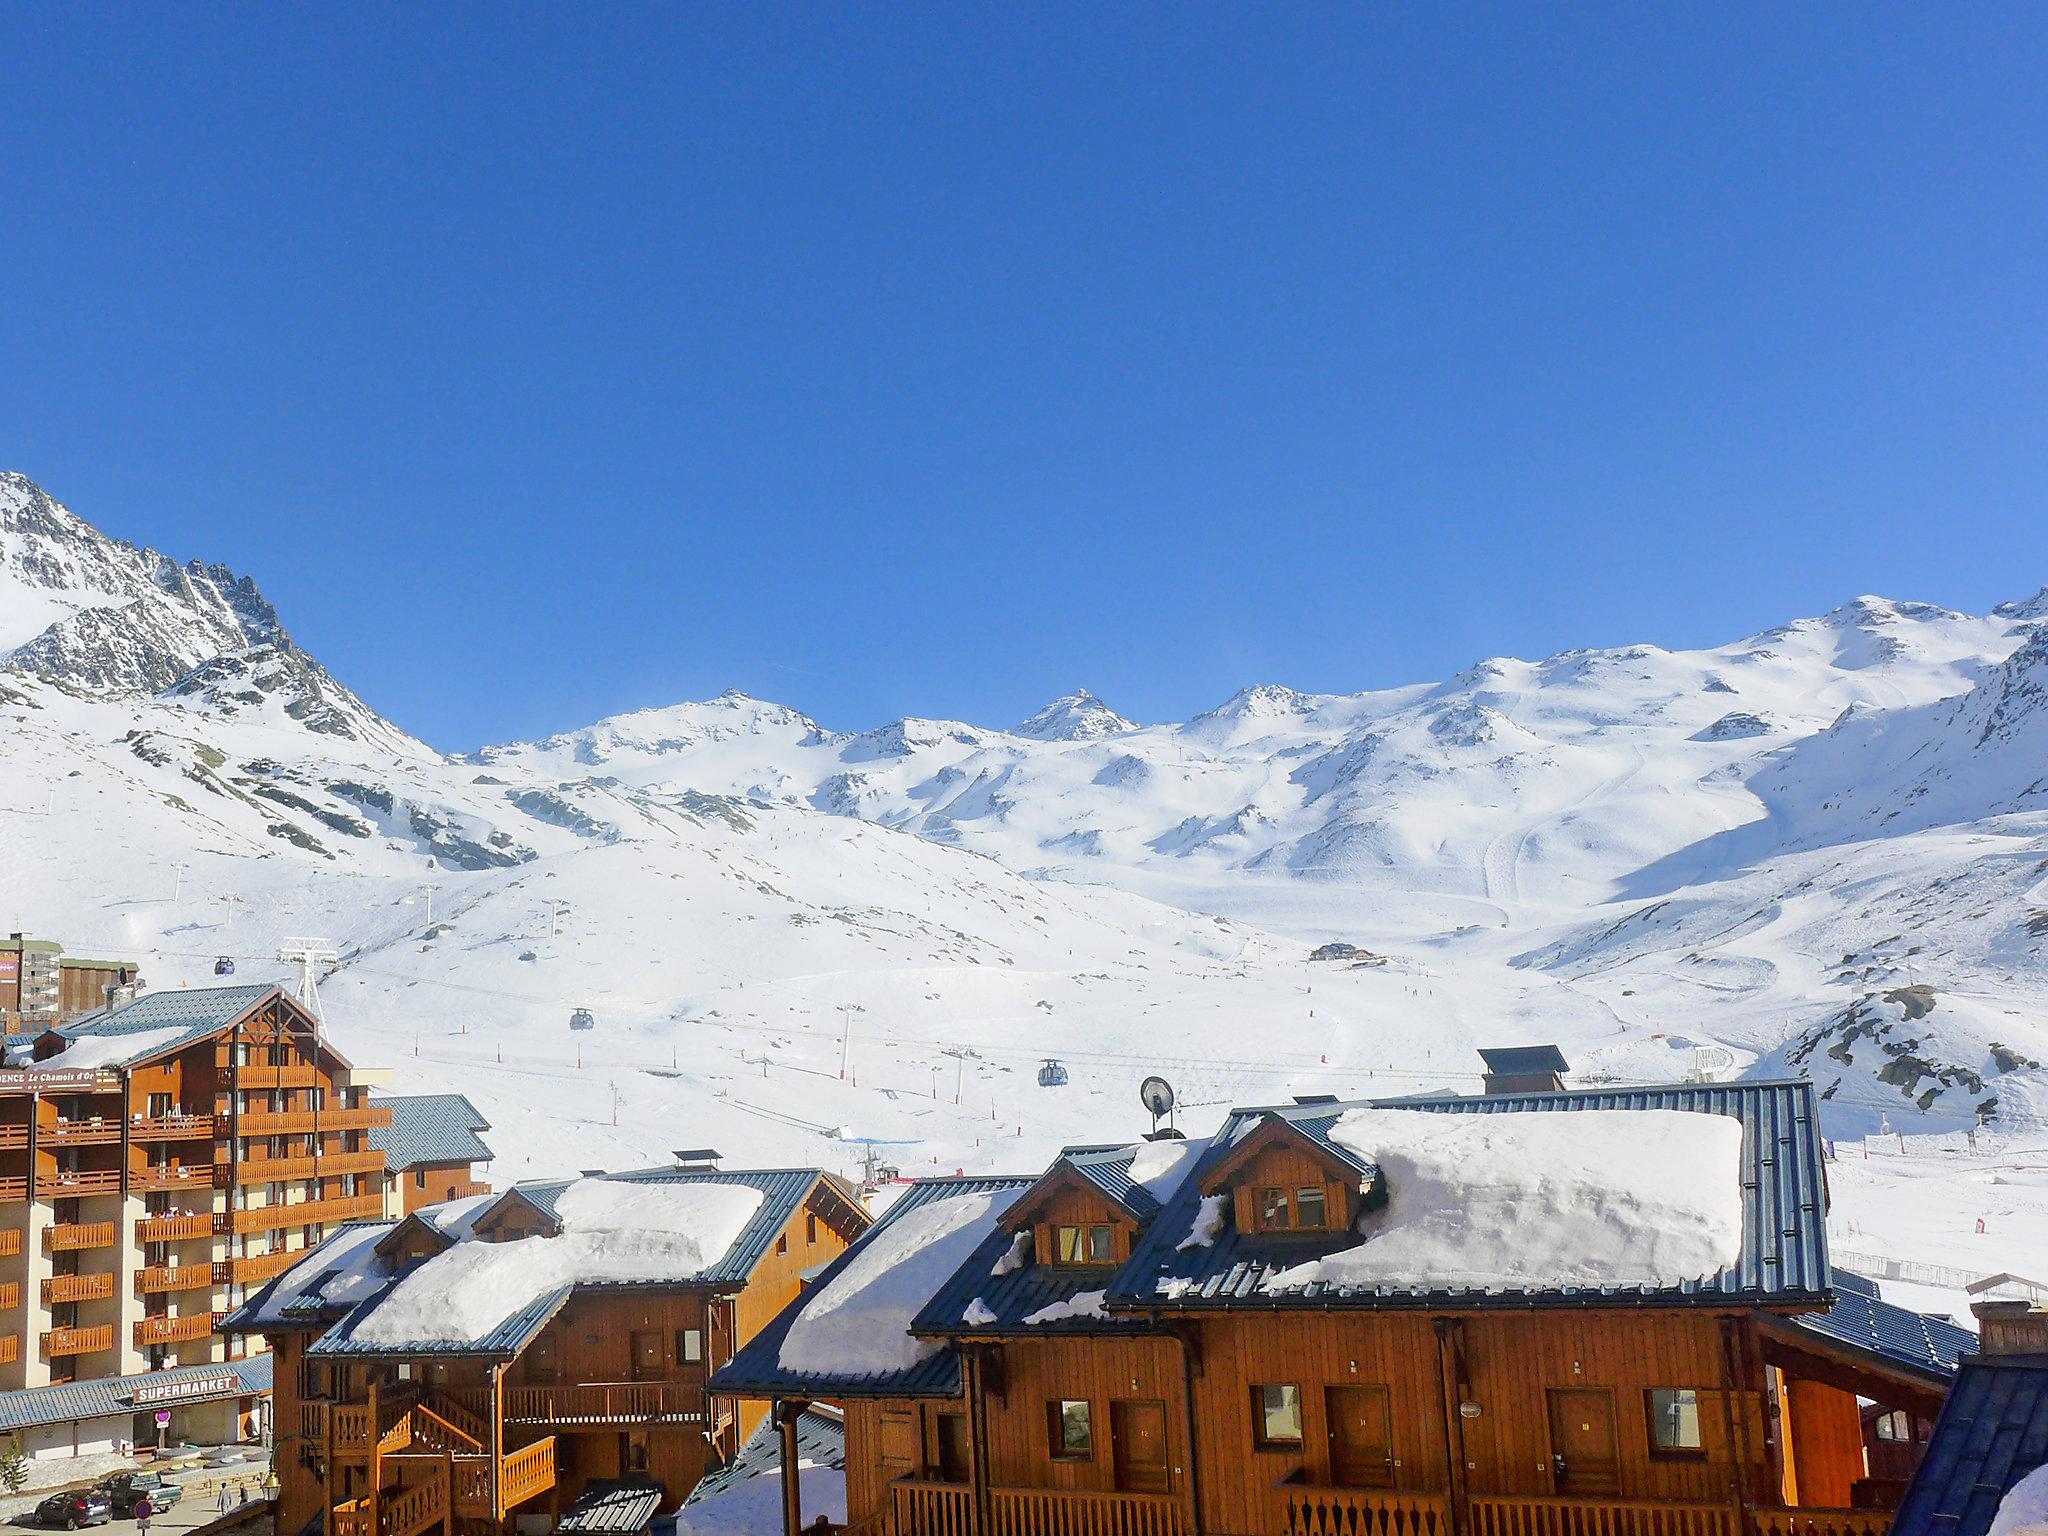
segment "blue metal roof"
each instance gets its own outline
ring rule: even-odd
[[[16,1431],[40,1425],[117,1416],[127,1418],[137,1410],[132,1396],[139,1385],[159,1386],[201,1381],[230,1372],[235,1377],[234,1389],[184,1398],[169,1406],[270,1393],[272,1383],[272,1357],[267,1353],[245,1359],[210,1365],[195,1365],[125,1376],[0,1392],[0,1432]]]
[[[779,1474],[782,1462],[780,1431],[771,1421],[764,1420],[728,1463],[702,1477],[685,1500],[685,1508],[717,1496],[754,1477]],[[798,1464],[843,1471],[846,1461],[844,1420],[840,1415],[807,1408],[797,1419]]]
[[[378,1097],[372,1103],[392,1109],[392,1125],[367,1132],[370,1145],[385,1152],[388,1165],[395,1172],[429,1164],[488,1162],[494,1154],[476,1133],[490,1128],[489,1123],[466,1097],[460,1094]]]
[[[1802,1313],[1787,1321],[1793,1331],[1813,1335],[1924,1378],[1931,1385],[1945,1389],[1955,1374],[1962,1356],[1976,1348],[1977,1336],[1973,1330],[1883,1301],[1863,1279],[1837,1270],[1835,1300],[1828,1310]]]
[[[274,983],[252,983],[228,987],[172,990],[146,994],[122,1005],[94,1012],[49,1030],[67,1044],[79,1038],[117,1036],[182,1027],[183,1033],[138,1051],[130,1062],[174,1051],[230,1026],[281,989]],[[60,1059],[50,1058],[51,1065],[63,1065]]]
[[[1892,1529],[1904,1536],[1985,1536],[2004,1495],[2023,1478],[2048,1463],[2048,1355],[1974,1355],[1966,1358],[1942,1408],[1921,1462],[1895,1514]]]
[[[944,1347],[906,1370],[848,1375],[808,1372],[785,1367],[779,1358],[783,1341],[808,1301],[820,1294],[870,1243],[908,1213],[936,1201],[982,1194],[1018,1194],[1038,1180],[1023,1176],[978,1176],[923,1180],[912,1185],[866,1233],[828,1266],[815,1283],[781,1312],[709,1379],[714,1392],[747,1397],[799,1397],[832,1399],[854,1397],[957,1396],[962,1390],[955,1351]]]
[[[1289,1308],[1521,1307],[1539,1299],[1554,1305],[1660,1305],[1823,1302],[1831,1300],[1825,1236],[1826,1190],[1812,1085],[1798,1081],[1425,1098],[1235,1110],[1168,1204],[1150,1225],[1110,1288],[1110,1307],[1192,1309]],[[1354,1233],[1336,1233],[1324,1243],[1295,1234],[1280,1238],[1241,1234],[1227,1224],[1211,1246],[1180,1249],[1177,1244],[1192,1230],[1205,1174],[1268,1117],[1278,1117],[1361,1168],[1358,1159],[1329,1141],[1330,1131],[1344,1111],[1361,1106],[1460,1114],[1564,1114],[1592,1110],[1674,1110],[1732,1116],[1742,1125],[1743,1244],[1736,1265],[1702,1281],[1664,1288],[1562,1288],[1542,1290],[1385,1289],[1313,1283],[1270,1292],[1264,1282],[1274,1273],[1356,1244]]]
[[[832,1176],[810,1168],[724,1171],[653,1168],[603,1175],[606,1180],[640,1184],[737,1184],[760,1191],[761,1201],[734,1242],[716,1262],[697,1272],[668,1275],[656,1280],[587,1282],[539,1295],[481,1337],[471,1341],[423,1340],[397,1344],[374,1344],[355,1338],[361,1323],[389,1296],[403,1275],[395,1273],[311,1346],[308,1353],[323,1357],[378,1356],[408,1358],[436,1355],[502,1356],[516,1354],[532,1340],[573,1292],[692,1285],[717,1287],[743,1285],[819,1182]],[[519,1185],[513,1191],[555,1216],[555,1202],[573,1181],[555,1181],[542,1185]]]

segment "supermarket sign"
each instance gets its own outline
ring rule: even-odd
[[[232,1370],[199,1377],[174,1381],[138,1383],[130,1400],[138,1407],[158,1403],[233,1395],[245,1395],[239,1376]]]

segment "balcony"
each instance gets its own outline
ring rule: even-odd
[[[0,1177],[0,1203],[15,1203],[27,1201],[28,1196],[28,1181],[25,1177],[16,1176],[12,1177]]]
[[[194,1315],[173,1317],[166,1316],[146,1317],[135,1322],[133,1326],[134,1346],[139,1348],[205,1338],[217,1331],[220,1314],[203,1312]]]
[[[20,1305],[23,1293],[21,1283],[17,1281],[0,1282],[0,1311],[9,1310]]]
[[[21,1339],[19,1335],[13,1334],[0,1335],[0,1364],[13,1364],[20,1358]]]
[[[57,1223],[47,1228],[46,1245],[51,1253],[114,1246],[117,1236],[117,1224],[112,1221],[94,1223]]]
[[[139,1243],[177,1241],[211,1236],[214,1230],[214,1218],[210,1212],[170,1214],[139,1218],[135,1224],[135,1240]]]
[[[22,1251],[24,1237],[20,1228],[5,1228],[0,1230],[0,1258],[18,1256]]]
[[[160,1294],[199,1289],[211,1289],[219,1280],[216,1272],[225,1267],[208,1263],[144,1267],[136,1272],[135,1289],[138,1295]]]
[[[26,1148],[28,1141],[28,1128],[25,1123],[0,1125],[0,1150],[12,1150]]]
[[[222,1187],[231,1182],[245,1185],[299,1180],[316,1177],[335,1177],[349,1174],[380,1173],[385,1170],[385,1155],[380,1149],[369,1149],[352,1152],[341,1151],[281,1158],[247,1159],[232,1165],[223,1165],[217,1170]]]
[[[1561,1496],[1510,1496],[1474,1494],[1470,1499],[1470,1536],[1741,1536],[1734,1513],[1727,1504]],[[1753,1536],[1884,1536],[1892,1520],[1889,1510],[1761,1509],[1749,1512]]]
[[[131,1141],[147,1141],[209,1139],[225,1133],[224,1128],[217,1128],[216,1119],[212,1114],[179,1114],[137,1117],[131,1128]]]
[[[307,1257],[310,1250],[300,1249],[290,1251],[241,1257],[211,1265],[214,1284],[239,1284],[251,1286],[263,1283]]]
[[[571,1425],[652,1423],[665,1420],[679,1422],[704,1413],[705,1393],[700,1382],[645,1382],[574,1384],[555,1386],[505,1387],[502,1393],[505,1422],[527,1425]],[[465,1401],[463,1406],[477,1408],[477,1403]]]
[[[250,1208],[219,1214],[213,1218],[214,1230],[221,1233],[246,1234],[314,1224],[322,1225],[382,1216],[383,1202],[379,1195],[357,1195]]]
[[[134,1190],[147,1191],[210,1188],[214,1180],[214,1168],[212,1164],[179,1165],[152,1165],[134,1169],[131,1174],[130,1187]]]
[[[114,1340],[114,1329],[112,1325],[103,1325],[95,1327],[51,1329],[42,1336],[42,1352],[46,1358],[60,1358],[112,1349]]]
[[[113,1296],[115,1276],[111,1271],[91,1274],[59,1275],[44,1279],[41,1284],[42,1303],[47,1306],[71,1302],[103,1300]]]
[[[77,1120],[53,1119],[38,1126],[36,1139],[40,1147],[62,1147],[115,1144],[122,1140],[122,1123],[116,1118],[91,1117]]]
[[[271,1089],[302,1089],[328,1086],[328,1075],[313,1063],[289,1063],[274,1065],[262,1061],[236,1066],[234,1080],[238,1089],[260,1091]]]
[[[1037,1536],[1055,1530],[1063,1536],[1184,1536],[1189,1528],[1183,1499],[1170,1495],[997,1487],[990,1489],[990,1519],[987,1536]],[[890,1484],[896,1536],[957,1536],[972,1529],[971,1492],[968,1486],[905,1477]]]
[[[386,1128],[393,1122],[390,1106],[366,1106],[353,1109],[336,1107],[319,1110],[297,1110],[279,1111],[253,1110],[244,1112],[234,1119],[235,1133],[242,1136],[257,1136],[347,1132]]]
[[[123,1172],[118,1169],[63,1171],[36,1175],[35,1192],[38,1199],[76,1198],[121,1193]]]
[[[445,1198],[450,1201],[492,1194],[493,1190],[489,1183],[472,1180],[454,1184]]]

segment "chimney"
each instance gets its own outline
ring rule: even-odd
[[[1482,1048],[1479,1052],[1484,1063],[1483,1092],[1488,1096],[1557,1092],[1564,1090],[1563,1074],[1569,1070],[1568,1062],[1554,1044],[1509,1048]]]
[[[606,1176],[606,1170],[601,1169],[582,1169],[578,1171],[581,1178],[600,1178]]]
[[[722,1156],[716,1149],[706,1148],[673,1150],[672,1154],[678,1169],[689,1171],[717,1171]]]
[[[1979,1353],[1986,1355],[2048,1355],[2048,1303],[2022,1300],[1975,1301],[1970,1308],[1977,1321],[1980,1336]]]

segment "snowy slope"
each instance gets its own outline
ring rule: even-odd
[[[390,726],[296,647],[252,582],[107,540],[18,477],[0,482],[0,920],[90,950],[140,954],[155,986],[206,982],[220,953],[261,976],[282,937],[316,933],[345,951],[322,991],[344,1050],[405,1068],[407,1088],[468,1091],[493,1120],[504,1175],[626,1165],[686,1144],[853,1171],[868,1137],[907,1171],[1035,1169],[1058,1143],[1141,1129],[1134,1084],[1163,1069],[1203,1127],[1226,1105],[1313,1090],[1356,1093],[1473,1086],[1474,1045],[1555,1039],[1587,1080],[1804,1070],[1827,1092],[1830,1133],[1959,1131],[1987,1118],[1982,1155],[2021,1159],[2048,1139],[2048,808],[2041,805],[2044,595],[1979,617],[1869,597],[1730,645],[1682,653],[1649,646],[1480,662],[1448,681],[1340,697],[1255,686],[1185,723],[1138,726],[1082,690],[1008,731],[918,718],[851,733],[736,693],[448,758]],[[2002,1252],[2005,1267],[2048,1269],[2048,1221],[2037,1254]],[[1036,1086],[1043,1055],[1070,1065],[1069,1088]],[[1367,958],[1309,959],[1329,939],[1361,946]],[[565,1029],[576,1005],[598,1014],[594,1034]]]

